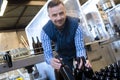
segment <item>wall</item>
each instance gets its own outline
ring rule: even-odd
[[[17,48],[24,47],[25,47],[20,39],[21,34],[25,39],[27,41],[26,35],[24,30],[22,31],[16,31],[18,32],[14,31],[9,31],[1,32],[0,35],[0,51],[4,51]]]

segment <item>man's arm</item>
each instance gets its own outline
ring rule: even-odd
[[[44,52],[45,59],[47,63],[51,65],[54,69],[60,69],[60,67],[61,65],[59,60],[53,57],[52,49],[51,44],[51,40],[50,39],[44,31],[42,29],[41,33],[41,37],[42,45]]]
[[[76,53],[77,51],[76,56],[77,57],[79,57],[84,56],[85,58],[86,59],[87,59],[86,51],[84,45],[83,32],[80,26],[79,25],[76,31],[75,38],[75,39]],[[87,67],[92,67],[92,66],[89,61],[90,60],[86,60],[86,64],[84,65]],[[83,63],[83,61],[79,61],[81,62],[79,66],[81,69],[81,67]]]
[[[44,52],[45,59],[48,64],[50,64],[50,61],[53,57],[52,49],[51,45],[51,41],[47,34],[42,30],[41,33],[41,39],[42,45]]]
[[[76,29],[75,39],[74,37],[75,41],[76,50],[77,54],[76,52],[76,57],[79,57],[84,56],[86,59],[86,51],[84,45],[83,32],[80,25],[79,27],[78,25],[77,31]]]

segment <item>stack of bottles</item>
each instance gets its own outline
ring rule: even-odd
[[[84,57],[79,57],[77,58],[76,59],[77,63],[75,68],[74,69],[74,74],[75,80],[94,80],[93,77],[94,77],[94,73],[92,68],[90,67],[86,67],[85,65],[86,61]],[[83,63],[83,66],[79,69],[78,67],[80,63],[80,59],[82,59]]]
[[[92,80],[120,80],[120,67],[118,63],[120,61],[116,62],[107,66],[104,68],[100,69],[100,71],[96,71],[94,77],[94,79]]]
[[[38,35],[36,38],[37,42],[35,42],[35,40],[32,36],[32,44],[33,50],[35,55],[39,54],[43,54],[43,51],[42,44],[39,40]],[[51,42],[52,46],[51,45],[53,52],[55,50],[55,46],[54,42]]]
[[[74,71],[71,71],[71,70],[68,66],[63,63],[63,61],[58,58],[60,61],[62,65],[59,71],[57,70],[55,70],[56,78],[56,80],[96,80],[92,78],[95,76],[94,75],[93,69],[90,67],[86,67],[85,65],[86,61],[84,57],[80,57],[76,59],[77,63],[75,69],[74,67]],[[80,59],[84,60],[83,61],[83,65],[82,68],[79,69],[78,67],[80,63]]]
[[[39,40],[38,36],[36,37],[37,41],[36,43],[33,37],[32,38],[32,45],[34,52],[35,56],[37,54],[42,54],[43,52],[42,44]]]

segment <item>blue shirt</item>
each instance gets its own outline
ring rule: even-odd
[[[79,26],[76,31],[75,37],[74,37],[76,49],[76,53],[77,51],[76,56],[79,57],[84,56],[86,59],[86,52],[84,46],[83,32],[80,26]],[[51,41],[47,34],[44,32],[44,30],[41,31],[41,36],[42,46],[44,50],[44,54],[46,62],[49,64],[50,64],[50,59],[54,58],[53,57],[53,53],[51,45]]]

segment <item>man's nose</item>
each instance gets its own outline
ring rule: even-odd
[[[59,14],[57,17],[58,20],[62,18],[61,17]]]

